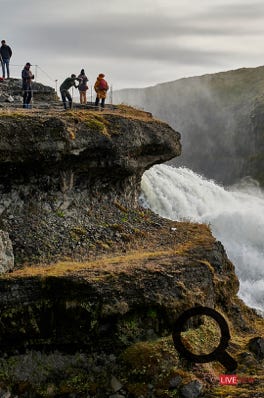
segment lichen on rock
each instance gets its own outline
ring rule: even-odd
[[[12,243],[7,232],[3,231],[0,230],[0,273],[3,273],[11,271],[14,267],[14,257]]]

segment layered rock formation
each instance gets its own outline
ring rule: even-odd
[[[116,354],[127,345],[137,341],[151,339],[170,334],[177,315],[187,308],[198,304],[213,307],[226,307],[232,313],[234,305],[229,299],[235,297],[238,290],[238,281],[234,273],[234,267],[228,260],[221,244],[216,242],[206,227],[202,226],[174,223],[161,220],[155,227],[152,234],[147,230],[142,237],[138,231],[141,242],[136,242],[137,251],[132,250],[126,254],[116,253],[109,257],[92,260],[88,263],[77,264],[73,261],[61,262],[46,268],[41,267],[14,272],[0,281],[1,298],[0,303],[0,316],[1,322],[0,331],[2,351],[33,346],[53,346],[72,350],[77,347],[92,351],[102,349]],[[237,315],[233,322],[243,326],[243,318],[238,320]],[[149,229],[154,220],[146,220]],[[178,231],[170,231],[172,224]],[[134,325],[130,331],[129,324]]]
[[[0,116],[0,129],[1,133],[0,150],[0,227],[9,232],[14,248],[16,262],[31,261],[41,261],[45,262],[61,257],[74,256],[74,252],[89,252],[89,248],[104,236],[108,236],[107,225],[113,203],[117,201],[127,207],[136,207],[140,186],[141,177],[144,171],[156,163],[165,161],[180,154],[179,134],[164,123],[154,120],[147,114],[140,113],[132,118],[115,112],[102,114],[79,112],[41,113],[37,111],[31,114],[15,112],[11,114],[3,112]],[[95,217],[101,212],[104,219],[99,227]],[[109,206],[109,211],[103,210]]]
[[[239,361],[239,370],[245,373],[250,365],[257,380],[250,393],[250,397],[260,397],[261,360],[258,354],[249,352],[248,343],[259,336],[264,322],[237,298],[238,280],[221,244],[215,240],[207,226],[189,223],[171,222],[141,208],[138,204],[141,176],[146,169],[157,163],[166,161],[180,154],[180,135],[165,123],[152,118],[150,114],[120,106],[114,110],[98,113],[90,111],[49,112],[37,111],[1,111],[0,116],[0,229],[9,233],[14,249],[16,270],[0,277],[0,392],[13,397],[71,397],[153,398],[189,394],[214,396],[217,376],[224,369],[218,364],[194,366],[178,355],[173,345],[171,334],[175,320],[184,310],[197,305],[205,305],[220,311],[228,320],[232,334],[230,353]],[[194,329],[190,328],[190,344],[200,345],[200,337],[192,338]],[[202,328],[204,321],[195,319],[188,326]],[[209,335],[217,334],[217,327],[210,325]],[[205,345],[210,339],[205,335]]]

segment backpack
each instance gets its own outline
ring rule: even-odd
[[[103,79],[101,79],[99,85],[99,90],[106,90],[106,91],[108,90],[108,86],[106,81]]]

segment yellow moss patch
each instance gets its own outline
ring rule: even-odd
[[[110,135],[107,129],[104,119],[96,117],[94,117],[87,120],[86,119],[85,123],[89,128],[93,130],[98,131],[105,136],[110,137]]]
[[[206,316],[201,317],[203,323],[199,327],[195,328],[188,329],[187,331],[181,333],[181,339],[184,344],[184,346],[194,354],[197,355],[201,355],[208,354],[214,351],[215,348],[219,345],[221,337],[221,333],[220,329],[215,321],[211,318]]]
[[[50,266],[26,267],[22,269],[17,270],[12,273],[1,276],[1,278],[9,278],[31,276],[61,276],[67,273],[85,269],[93,269],[100,268],[106,270],[106,266],[110,267],[120,265],[127,265],[132,264],[140,260],[144,260],[149,259],[160,257],[172,256],[175,254],[170,250],[163,250],[165,251],[147,252],[138,251],[132,252],[123,256],[105,257],[101,258],[97,260],[85,262],[63,261],[57,263]]]
[[[69,260],[61,261],[51,265],[27,266],[10,274],[2,275],[1,278],[11,278],[29,276],[62,276],[69,273],[87,269],[88,270],[101,269],[107,267],[116,270],[121,268],[125,271],[126,267],[130,270],[137,265],[142,266],[142,262],[147,266],[154,269],[159,264],[151,265],[151,260],[160,260],[160,265],[172,264],[172,257],[175,257],[175,263],[183,256],[192,259],[192,251],[199,250],[210,249],[215,241],[210,232],[207,226],[187,223],[177,224],[179,223],[169,224],[178,226],[177,232],[171,232],[168,226],[157,228],[156,226],[142,233],[138,230],[130,234],[126,232],[124,238],[128,243],[126,247],[128,253],[112,255],[107,254],[112,243],[108,241],[101,241],[100,243],[102,250],[106,248],[106,253],[97,258],[82,262],[73,261]],[[81,231],[73,229],[70,233],[72,237],[78,240],[86,232],[82,229]],[[127,209],[118,203],[115,205],[121,209],[128,218]],[[109,225],[110,228],[122,230],[122,224]],[[205,262],[204,263],[212,272],[212,267]],[[196,260],[194,256],[194,266]],[[157,250],[158,246],[162,249]],[[133,247],[131,244],[133,240]]]
[[[1,110],[0,113],[0,118],[8,119],[12,120],[13,119],[18,119],[25,118],[29,117],[29,114],[25,112],[21,111],[3,110]]]
[[[67,130],[69,134],[70,139],[74,140],[76,136],[75,133],[76,133],[76,129],[72,127],[68,126],[67,129]]]
[[[178,364],[179,358],[177,353],[174,347],[173,342],[171,337],[166,337],[150,342],[141,342],[134,344],[126,349],[122,354],[122,358],[124,362],[131,366],[131,367],[135,373],[140,373],[144,376],[152,376],[159,374],[159,370],[163,365],[165,360],[172,361],[173,366],[176,366]]]

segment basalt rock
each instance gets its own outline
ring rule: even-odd
[[[16,271],[6,277],[0,278],[0,348],[2,352],[29,348],[62,349],[68,351],[83,349],[90,351],[102,351],[118,354],[126,347],[138,341],[153,339],[171,334],[176,317],[185,309],[196,305],[229,308],[230,313],[235,312],[233,300],[238,290],[238,281],[234,273],[234,267],[227,258],[225,252],[219,253],[218,262],[221,256],[222,272],[219,272],[217,262],[212,261],[212,255],[219,246],[211,236],[207,227],[198,228],[178,225],[177,235],[169,229],[170,222],[165,220],[149,234],[148,239],[153,241],[155,236],[156,241],[153,245],[146,239],[145,243],[135,252],[95,260],[83,265],[69,261],[46,268],[41,267],[23,271]],[[177,248],[168,250],[165,242],[173,239],[177,239]],[[185,243],[187,230],[193,240],[192,245]],[[243,316],[239,319],[239,324],[243,326]],[[156,245],[160,246],[159,251],[155,250]],[[203,242],[199,239],[203,232]]]
[[[136,208],[140,187],[141,178],[144,171],[156,163],[160,163],[179,155],[181,150],[180,135],[165,123],[155,120],[148,114],[140,112],[133,117],[117,111],[98,113],[85,111],[44,113],[36,111],[29,114],[18,111],[12,113],[2,112],[0,116],[0,227],[9,232],[13,244],[16,261],[48,261],[63,256],[74,255],[76,244],[76,233],[82,236],[82,243],[87,240],[87,252],[92,239],[107,239],[104,229],[108,223],[116,223],[109,215],[116,202],[126,207]],[[95,219],[99,212],[103,213],[100,224]]]
[[[6,107],[6,103],[11,102],[18,106],[22,104],[22,94],[23,96],[22,87],[22,79],[9,78],[0,83],[0,107]],[[38,82],[32,82],[33,95],[33,99],[34,103],[44,102],[49,103],[50,101],[54,102],[55,101],[59,101],[55,91],[52,87],[44,85]]]
[[[10,239],[8,233],[0,230],[0,273],[4,273],[10,271],[14,268],[14,258],[12,244]]]
[[[256,337],[252,339],[251,339],[249,343],[249,349],[260,359],[264,359],[264,338],[260,337]]]

